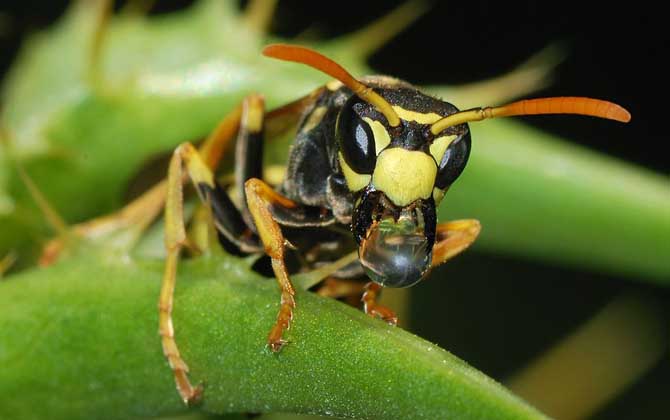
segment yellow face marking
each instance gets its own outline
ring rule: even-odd
[[[431,196],[437,172],[436,162],[428,155],[419,151],[410,151],[400,148],[389,148],[378,155],[374,172],[372,176],[372,182],[375,188],[385,193],[388,198],[397,206],[405,206],[418,199],[426,199]]]
[[[307,120],[300,131],[304,132],[308,132],[315,128],[321,121],[327,110],[326,106],[319,106],[312,111],[309,116]]]
[[[397,105],[393,105],[392,108],[401,119],[408,121],[413,121],[417,122],[421,124],[431,124],[443,118],[443,117],[435,113],[422,113],[414,111],[407,110]]]
[[[326,84],[326,88],[331,91],[334,91],[338,89],[343,86],[343,83],[338,80],[332,80]]]
[[[430,147],[430,153],[434,158],[438,165],[439,165],[448,147],[457,137],[457,135],[450,135],[436,138],[433,142]]]
[[[370,127],[373,133],[377,155],[391,143],[391,139],[388,133],[383,124],[378,121],[372,119],[368,117],[364,117],[363,119]]]
[[[358,174],[352,169],[348,165],[343,157],[342,153],[339,153],[339,159],[343,174],[347,183],[349,190],[353,192],[358,191],[362,189],[369,184],[371,179],[371,175],[367,174]]]

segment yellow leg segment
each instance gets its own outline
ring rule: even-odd
[[[167,181],[163,179],[149,190],[116,212],[96,218],[74,226],[74,232],[79,236],[87,238],[94,238],[125,229],[133,229],[137,237],[156,219],[165,205],[168,187]],[[199,149],[199,155],[211,170],[215,169],[234,138],[239,127],[243,106],[241,104],[225,117],[203,142]],[[56,262],[65,245],[60,237],[49,242],[43,250],[40,259],[40,265],[45,266]]]
[[[187,174],[198,192],[202,194],[201,186],[205,185],[213,190],[216,186],[213,171],[217,166],[229,144],[241,126],[250,124],[249,118],[242,115],[244,110],[263,100],[257,95],[250,95],[221,122],[203,143],[198,151],[190,142],[180,145],[175,151],[170,162],[167,181],[155,187],[157,198],[151,202],[160,202],[163,197],[165,201],[165,244],[167,255],[159,303],[159,332],[164,353],[174,374],[177,389],[181,397],[186,404],[197,402],[202,396],[202,386],[193,387],[188,378],[188,367],[180,354],[175,338],[172,320],[173,299],[176,281],[178,260],[183,246],[189,246],[184,224],[183,203],[183,184]],[[186,174],[182,171],[185,165]],[[258,118],[262,121],[262,113]]]
[[[134,229],[138,235],[157,218],[164,207],[167,193],[167,183],[164,179],[148,191],[115,213],[99,217],[74,226],[75,233],[82,237],[93,238],[128,228]],[[217,126],[202,143],[198,150],[202,159],[212,171],[216,168],[223,156],[227,152],[241,125],[244,105],[259,95],[251,95],[222,119]],[[310,106],[320,95],[325,88],[319,88],[303,98],[278,108],[266,114],[263,123],[266,127],[266,138],[278,137],[296,125],[303,110]],[[46,246],[40,259],[40,265],[49,265],[56,261],[65,246],[61,238],[50,241]]]
[[[268,336],[268,344],[273,352],[279,352],[286,342],[283,338],[283,334],[290,326],[295,306],[295,290],[289,278],[284,259],[284,252],[286,243],[278,223],[274,220],[270,211],[270,205],[277,205],[287,208],[295,208],[297,204],[274,191],[269,185],[258,179],[252,177],[245,184],[247,203],[257,230],[265,249],[266,254],[270,257],[273,270],[281,290],[280,308],[277,319]]]
[[[433,252],[432,267],[435,267],[445,262],[466,249],[475,241],[481,230],[481,225],[479,221],[474,219],[464,219],[437,224],[436,235],[436,242],[433,248]]]
[[[203,161],[195,148],[189,142],[181,145],[176,149],[170,162],[167,185],[167,193],[165,211],[165,245],[167,252],[166,262],[159,302],[159,333],[161,337],[163,351],[173,371],[178,392],[185,403],[190,404],[196,402],[202,394],[202,386],[193,387],[188,378],[187,374],[189,370],[181,356],[174,337],[174,331],[172,320],[173,299],[176,279],[178,261],[181,250],[188,243],[184,225],[183,208],[182,164],[186,165],[188,174],[195,185],[203,183],[213,187],[214,183],[213,174]]]

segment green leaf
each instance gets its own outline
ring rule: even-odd
[[[176,335],[183,355],[191,368],[191,379],[205,383],[204,411],[216,413],[255,412],[298,412],[361,418],[390,419],[406,418],[447,419],[544,419],[545,417],[489,378],[447,352],[399,328],[389,326],[339,302],[299,291],[296,317],[287,337],[290,342],[278,355],[266,350],[266,336],[278,310],[279,294],[275,282],[251,273],[244,259],[203,257],[181,265],[174,310]],[[162,269],[161,262],[102,258],[90,248],[85,253],[43,270],[33,270],[8,278],[0,284],[0,390],[0,418],[100,419],[150,417],[185,411],[162,353],[157,330],[157,301]]]

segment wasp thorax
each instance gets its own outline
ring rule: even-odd
[[[424,229],[424,220],[422,214],[416,209],[403,209],[397,218],[391,215],[386,216],[372,223],[359,247],[359,255],[360,261],[366,273],[371,280],[383,286],[392,287],[410,287],[419,281],[430,267],[431,263],[433,241]]]

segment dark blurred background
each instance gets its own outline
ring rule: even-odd
[[[561,42],[568,55],[555,71],[555,83],[535,96],[576,95],[614,100],[630,110],[634,119],[627,125],[585,118],[525,118],[528,123],[607,154],[667,175],[670,171],[670,156],[666,151],[668,113],[666,103],[669,66],[664,61],[669,51],[666,14],[657,7],[640,2],[589,9],[584,5],[569,5],[564,2],[494,2],[472,0],[436,2],[429,13],[373,56],[370,63],[376,70],[419,84],[458,83],[472,82],[507,72],[550,43]],[[428,281],[413,289],[412,331],[444,347],[498,380],[503,380],[588,319],[614,297],[626,292],[657,296],[665,308],[670,308],[670,292],[630,279],[471,252],[442,267],[438,277],[451,278],[448,282]],[[280,0],[272,31],[290,37],[311,28],[327,38],[354,30],[398,5],[399,1],[358,1],[316,2]],[[594,419],[669,419],[670,353],[663,360],[625,392],[598,412]],[[4,74],[25,35],[51,24],[64,10],[68,1],[4,1],[0,7],[0,71]],[[187,6],[191,1],[162,1],[156,5],[151,13],[165,13]]]

